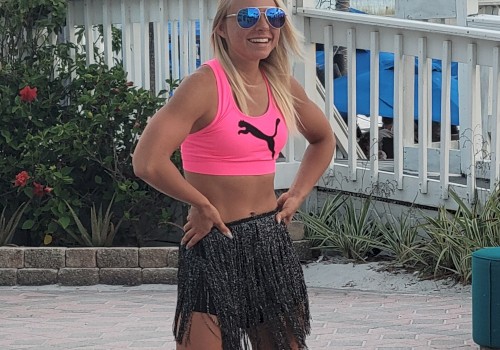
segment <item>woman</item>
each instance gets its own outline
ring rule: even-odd
[[[150,120],[139,141],[133,157],[134,172],[157,190],[190,205],[180,249],[178,297],[174,328],[178,349],[210,350],[265,349],[304,349],[306,336],[310,329],[308,301],[302,270],[285,227],[329,164],[335,147],[335,138],[325,115],[306,95],[303,89],[290,74],[288,50],[299,53],[295,31],[284,12],[281,0],[221,0],[218,5],[212,35],[215,57],[183,80],[168,103]],[[302,133],[309,143],[295,181],[289,190],[277,199],[274,190],[275,162],[287,138],[287,131]],[[180,145],[184,174],[179,173],[169,157]]]

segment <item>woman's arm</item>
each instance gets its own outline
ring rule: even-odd
[[[189,184],[178,170],[171,160],[171,155],[180,145],[200,119],[206,118],[210,110],[210,102],[209,97],[211,89],[205,89],[199,88],[210,79],[208,75],[201,72],[196,72],[184,80],[176,90],[172,97],[149,121],[139,140],[134,152],[132,162],[135,174],[157,190],[176,199],[195,206],[201,206],[207,204],[206,198]]]
[[[280,210],[276,217],[279,223],[282,219],[287,224],[292,220],[293,216],[319,179],[324,173],[330,163],[333,156],[336,145],[336,139],[328,120],[325,115],[317,105],[309,99],[304,90],[296,80],[291,78],[291,87],[292,93],[298,102],[296,106],[297,111],[300,117],[299,130],[309,143],[307,147],[297,174],[289,190],[278,198],[278,203]]]
[[[224,233],[228,233],[229,229],[224,225],[216,208],[211,204],[209,200],[186,180],[171,160],[171,156],[179,147],[188,134],[201,129],[210,123],[215,116],[217,109],[217,92],[215,79],[209,67],[203,67],[191,75],[185,78],[166,105],[161,108],[150,120],[140,138],[134,152],[132,162],[134,171],[137,176],[159,191],[167,195],[194,207],[202,219],[196,220],[195,224],[188,222],[185,228],[186,234],[183,239],[183,243],[195,239],[189,244],[194,245],[215,226]]]

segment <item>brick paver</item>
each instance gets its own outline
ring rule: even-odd
[[[102,285],[87,287],[64,287],[55,285],[39,287],[0,287],[0,350],[22,349],[99,350],[125,349],[174,350],[175,345],[172,339],[171,329],[176,297],[176,287],[165,285],[143,285],[135,287],[108,286]],[[471,299],[469,293],[424,295],[379,293],[348,290],[309,288],[312,316],[312,333],[308,340],[309,350],[336,349],[340,350],[361,349],[387,350],[446,349],[478,349],[471,339]]]

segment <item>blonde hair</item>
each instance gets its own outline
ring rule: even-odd
[[[281,29],[280,37],[278,44],[268,57],[260,61],[260,66],[266,76],[277,105],[284,117],[286,123],[289,130],[293,132],[297,130],[297,125],[300,121],[295,106],[295,102],[290,90],[291,63],[288,54],[289,51],[301,57],[301,49],[299,43],[299,35],[287,16],[285,24]],[[250,96],[247,89],[243,78],[234,66],[227,52],[227,44],[224,38],[217,34],[217,29],[222,23],[228,13],[232,0],[220,0],[217,9],[212,28],[211,41],[214,48],[214,54],[225,70],[237,101],[241,109],[244,113],[248,113],[248,109],[246,101],[246,97]],[[286,11],[286,8],[281,0],[274,0],[276,6],[281,8]]]

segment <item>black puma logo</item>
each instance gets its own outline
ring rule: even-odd
[[[265,134],[254,126],[243,120],[239,120],[238,126],[244,130],[238,130],[238,134],[247,134],[249,133],[256,137],[256,138],[261,139],[267,142],[268,147],[272,154],[272,158],[274,158],[275,152],[275,143],[274,139],[277,134],[277,129],[280,122],[280,118],[277,118],[276,121],[274,134],[271,137]]]

